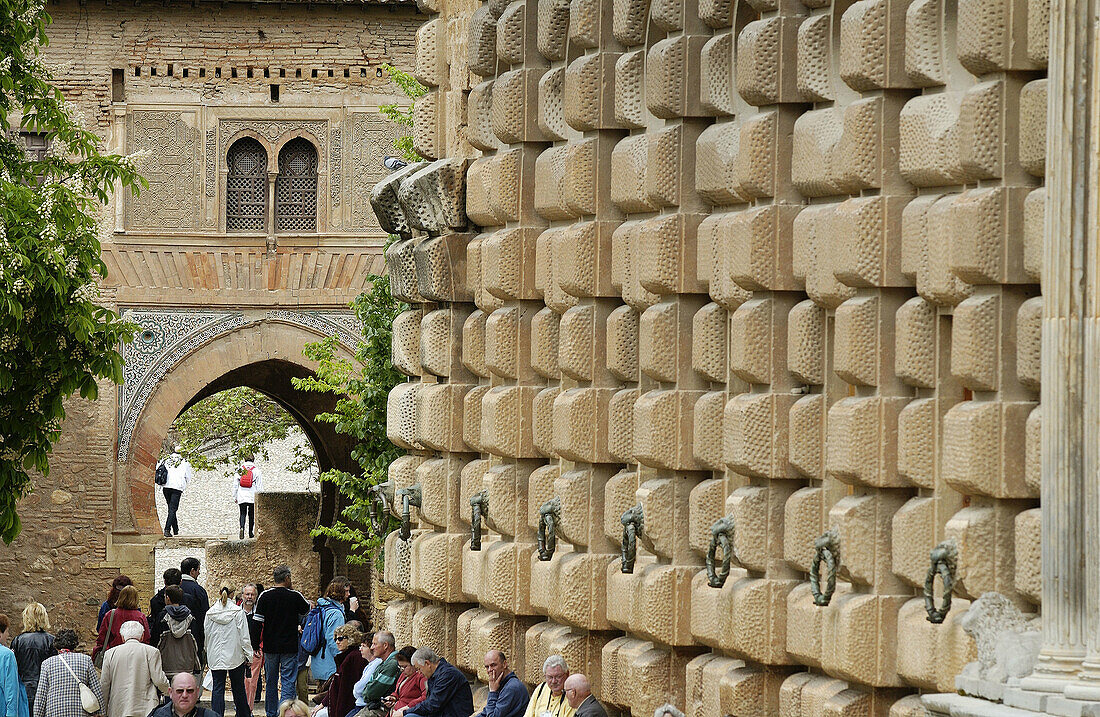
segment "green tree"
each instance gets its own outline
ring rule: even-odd
[[[383,535],[375,535],[363,529],[369,518],[369,489],[386,479],[389,465],[402,452],[386,438],[386,414],[389,391],[406,378],[393,367],[391,359],[392,324],[397,315],[408,307],[391,298],[387,277],[370,274],[371,289],[353,300],[351,307],[363,326],[363,337],[352,360],[340,355],[336,337],[331,337],[305,345],[304,354],[319,364],[313,377],[291,379],[299,390],[331,394],[339,397],[333,411],[317,415],[317,420],[332,424],[335,430],[356,439],[352,457],[362,469],[362,476],[334,469],[321,474],[319,480],[332,483],[345,499],[345,506],[333,526],[319,526],[314,533],[350,543],[349,562],[363,564],[380,547]]]
[[[55,87],[39,56],[47,42],[46,27],[50,22],[42,0],[0,0],[0,306],[0,537],[9,544],[22,529],[15,504],[31,488],[33,471],[48,475],[50,455],[65,416],[65,399],[77,392],[84,398],[96,399],[99,379],[122,382],[122,361],[118,346],[132,339],[133,329],[114,312],[96,304],[98,281],[107,274],[100,252],[98,217],[116,189],[144,186],[131,159],[102,153],[100,137],[89,131]],[[43,156],[27,153],[20,130],[45,138],[51,149]]]
[[[181,453],[198,470],[213,470],[221,466],[227,467],[227,474],[235,474],[240,463],[250,455],[265,459],[269,458],[267,447],[272,441],[287,439],[298,426],[292,416],[275,401],[259,392],[247,387],[239,387],[223,391],[203,399],[186,410],[174,421],[168,432],[170,441],[181,446]],[[306,451],[300,456],[296,456],[294,467],[302,463],[300,473],[310,467],[303,459],[313,458],[312,451]]]
[[[404,159],[411,162],[416,162],[423,159],[414,149],[412,136],[413,118],[413,108],[416,99],[422,96],[427,92],[427,88],[421,84],[410,74],[388,64],[382,64],[383,69],[388,73],[391,80],[408,98],[410,102],[407,106],[395,103],[385,104],[380,107],[381,113],[396,124],[403,133],[394,143],[395,148]]]

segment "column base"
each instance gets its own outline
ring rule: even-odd
[[[1100,702],[1071,700],[1057,694],[1029,692],[1014,688],[1006,688],[1005,704],[957,694],[930,694],[922,696],[922,703],[933,717],[1037,717],[1041,715],[1052,717],[1100,717]],[[1013,704],[1008,704],[1010,695],[1016,698]]]

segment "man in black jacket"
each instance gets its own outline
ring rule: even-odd
[[[200,561],[192,556],[182,560],[180,569],[182,576],[181,586],[187,599],[187,603],[195,619],[193,631],[199,650],[201,658],[205,665],[204,634],[204,623],[206,614],[210,606],[210,602],[207,592],[197,581],[200,571]]]
[[[469,717],[473,712],[472,692],[468,681],[461,671],[436,654],[432,649],[424,647],[415,651],[411,659],[412,665],[427,678],[428,698],[411,708],[403,708],[394,712],[392,717]]]

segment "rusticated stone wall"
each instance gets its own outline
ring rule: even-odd
[[[639,717],[669,700],[691,715],[923,715],[917,691],[948,691],[976,648],[958,623],[973,599],[994,590],[1031,614],[1040,602],[1039,511],[1040,272],[1044,200],[1048,4],[1042,0],[746,0],[489,0],[425,0],[429,18],[417,34],[417,75],[433,90],[416,104],[415,142],[430,163],[413,166],[376,186],[374,200],[382,225],[406,237],[387,252],[393,292],[414,306],[394,323],[393,363],[412,378],[390,394],[389,435],[409,453],[391,466],[392,489],[421,488],[410,540],[387,537],[385,581],[408,595],[386,611],[401,640],[430,645],[485,680],[480,657],[489,646],[506,649],[523,681],[537,683],[543,657],[554,651],[591,676],[600,700]],[[943,624],[928,622],[922,593],[933,547],[954,555],[955,601]],[[728,515],[725,533],[735,565],[721,587],[711,587],[704,564],[716,521]],[[835,596],[815,601],[809,575],[827,532],[838,567]],[[638,558],[630,573],[623,570],[624,513],[636,505]],[[485,513],[481,550],[470,545],[471,497]],[[538,549],[551,515],[557,551]]]

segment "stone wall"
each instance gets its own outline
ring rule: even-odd
[[[256,514],[256,539],[243,541],[211,541],[206,544],[207,566],[205,587],[213,599],[224,580],[235,590],[246,583],[258,582],[268,587],[272,585],[274,568],[284,564],[290,567],[294,587],[310,598],[318,597],[319,556],[314,551],[310,531],[315,527],[319,501],[318,495],[310,493],[261,493],[257,495]]]
[[[971,601],[993,590],[1029,614],[1039,608],[1039,371],[1046,117],[1047,5],[1043,0],[920,0],[677,2],[622,0],[423,0],[430,17],[417,33],[417,75],[434,89],[416,104],[415,145],[428,160],[377,185],[374,199],[382,224],[407,238],[387,251],[393,293],[413,304],[394,324],[393,363],[412,378],[390,394],[389,435],[409,453],[391,466],[392,489],[420,488],[411,539],[387,537],[385,582],[407,595],[386,611],[401,641],[430,645],[484,681],[481,656],[489,646],[506,649],[523,681],[537,683],[542,658],[555,651],[592,677],[600,700],[639,717],[669,700],[693,715],[923,715],[917,690],[948,691],[975,647],[958,623]],[[921,592],[937,545],[955,582],[953,607],[942,624],[928,621]],[[472,498],[486,507],[480,551],[471,546]],[[733,557],[729,577],[707,575],[707,550]],[[835,595],[825,574],[832,557],[837,565]],[[628,529],[636,535],[637,560],[627,555]],[[820,587],[808,579],[821,562]]]

